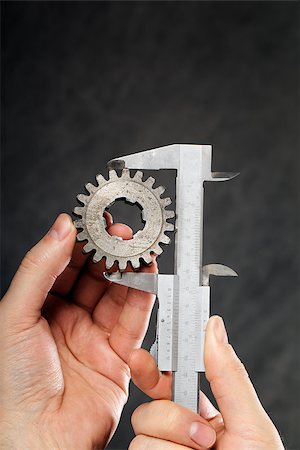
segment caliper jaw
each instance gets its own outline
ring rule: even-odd
[[[198,350],[196,353],[195,365],[196,365],[195,371],[199,372],[205,372],[204,357],[204,353],[205,335],[207,323],[209,319],[210,313],[210,291],[209,280],[211,275],[218,276],[238,276],[236,272],[230,268],[224,265],[218,264],[210,264],[204,266],[202,272],[202,286],[199,287],[199,301],[197,305],[196,316],[197,314],[198,322],[199,326],[195,329],[196,343],[196,347]]]
[[[103,275],[107,280],[115,283],[121,285],[139,290],[157,295],[158,274],[151,273],[153,274],[145,273],[123,272],[114,272],[112,273],[108,272],[104,272]]]
[[[112,159],[107,164],[108,170],[121,170],[125,168],[132,169],[150,170],[169,169],[175,169],[179,170],[184,157],[189,148],[196,148],[201,158],[201,174],[202,181],[226,181],[236,177],[240,173],[226,172],[212,172],[211,168],[212,164],[212,145],[206,145],[174,144],[167,146],[156,148]]]

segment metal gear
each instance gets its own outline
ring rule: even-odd
[[[128,262],[136,269],[140,268],[141,259],[147,264],[152,263],[152,254],[161,254],[163,250],[158,243],[168,244],[171,240],[164,232],[174,231],[174,225],[166,220],[174,217],[174,211],[164,209],[171,204],[171,198],[160,198],[165,189],[162,185],[153,189],[154,178],[150,177],[143,182],[143,173],[139,171],[131,178],[129,169],[123,169],[120,178],[115,170],[110,170],[108,181],[101,175],[96,176],[98,187],[90,183],[85,185],[89,195],[80,194],[76,197],[83,206],[75,207],[74,213],[81,218],[74,222],[75,227],[83,230],[76,235],[79,241],[87,240],[87,244],[83,248],[84,253],[95,251],[92,261],[97,262],[104,258],[106,269],[110,269],[116,261],[120,271],[125,270]],[[103,215],[106,209],[118,199],[124,199],[131,204],[138,203],[142,209],[142,217],[145,224],[144,228],[135,233],[132,239],[126,240],[116,236],[110,236],[106,230],[106,223]]]

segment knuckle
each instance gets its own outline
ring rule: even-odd
[[[43,263],[47,256],[46,254],[42,255],[37,255],[33,248],[26,253],[26,254],[20,265],[20,270],[24,272],[31,272],[36,270]]]
[[[182,422],[182,416],[183,412],[181,408],[177,405],[169,400],[161,400],[153,402],[156,407],[156,417],[161,417],[162,419],[160,423],[160,426],[165,429],[172,430]]]
[[[128,326],[124,324],[119,322],[116,327],[118,327],[118,331],[123,338],[133,340],[138,340],[142,339],[142,334],[141,332],[134,329],[132,329]]]
[[[139,406],[133,413],[131,419],[132,426],[136,434],[143,433],[148,434],[149,430],[155,430],[155,433],[165,432],[170,433],[182,424],[184,410],[174,403],[168,400],[155,400],[153,401]]]
[[[249,378],[245,365],[244,365],[236,354],[232,346],[233,345],[227,344],[227,347],[228,359],[230,362],[230,368],[238,377],[245,378],[245,379]]]
[[[20,269],[24,270],[25,271],[30,271],[34,268],[35,269],[38,265],[38,261],[31,248],[25,255],[21,263]]]
[[[248,373],[243,363],[239,360],[234,364],[233,369],[237,375],[241,378],[248,379],[249,377]]]
[[[129,450],[146,450],[147,448],[147,438],[143,435],[138,435],[132,440],[128,449]]]
[[[50,255],[48,251],[39,252],[35,247],[27,252],[20,265],[18,270],[19,274],[32,275],[40,272],[43,267],[49,263]],[[53,285],[57,278],[58,274],[54,272],[48,274],[49,282]]]
[[[179,425],[182,421],[182,411],[180,411],[176,406],[172,408],[168,408],[168,411],[166,411],[167,421],[168,427],[169,429],[173,429]]]

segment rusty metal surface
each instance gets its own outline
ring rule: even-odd
[[[120,178],[115,170],[110,170],[108,181],[101,175],[96,176],[98,186],[89,183],[85,186],[90,195],[79,194],[77,197],[82,206],[76,206],[73,212],[81,218],[74,222],[75,226],[81,230],[76,237],[80,241],[88,241],[82,250],[86,253],[94,251],[93,261],[97,262],[105,257],[105,265],[109,270],[116,261],[120,270],[124,270],[129,262],[135,270],[139,268],[142,260],[147,264],[151,263],[153,254],[160,255],[163,250],[159,243],[170,244],[170,238],[164,233],[174,230],[174,225],[166,221],[174,217],[174,211],[164,209],[171,204],[171,199],[167,197],[161,197],[165,189],[161,186],[153,188],[155,180],[152,176],[143,181],[143,172],[137,171],[132,178],[128,169],[123,169]],[[106,230],[106,222],[103,215],[107,208],[113,204],[117,199],[123,199],[132,204],[137,203],[142,209],[142,215],[144,223],[144,228],[136,232],[130,240],[124,240],[119,237],[110,235]]]

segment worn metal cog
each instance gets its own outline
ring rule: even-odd
[[[75,227],[83,230],[76,235],[79,241],[88,240],[82,251],[86,253],[94,251],[93,261],[97,262],[104,258],[106,259],[105,264],[108,270],[117,262],[120,270],[125,270],[128,262],[136,269],[140,268],[141,260],[148,264],[152,262],[152,254],[161,254],[163,250],[159,244],[168,244],[171,240],[164,232],[174,231],[174,225],[166,221],[174,216],[174,211],[164,209],[171,204],[171,198],[160,198],[165,189],[161,186],[153,189],[154,178],[150,177],[143,182],[143,173],[138,170],[132,178],[129,169],[123,169],[120,178],[115,170],[110,170],[108,181],[101,175],[96,176],[98,187],[90,183],[85,185],[89,195],[80,194],[76,197],[83,206],[75,207],[74,213],[81,218],[74,222]],[[123,240],[119,237],[109,235],[106,229],[106,222],[103,216],[106,209],[118,199],[124,199],[128,202],[138,204],[142,209],[142,217],[145,224],[143,229],[136,232],[131,240]]]

